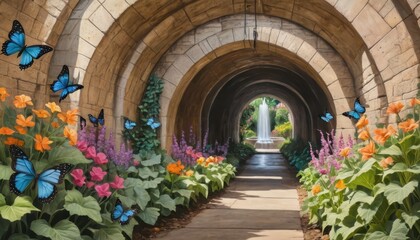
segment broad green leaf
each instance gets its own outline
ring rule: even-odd
[[[26,214],[31,212],[32,211],[40,211],[39,209],[33,206],[32,201],[29,197],[22,197],[18,196],[15,200],[13,204],[14,205],[4,205],[0,207],[0,214],[3,218],[8,220],[12,222],[19,220]]]
[[[141,180],[137,178],[128,178],[124,180],[124,185],[125,189],[129,188],[133,188],[135,186],[140,185],[142,184],[142,180]]]
[[[98,240],[125,240],[125,238],[120,228],[107,226],[102,228],[93,230],[91,229],[94,233],[93,239]]]
[[[22,233],[16,233],[12,235],[7,239],[10,240],[30,240],[34,239],[27,235]]]
[[[0,207],[6,205],[6,201],[4,195],[0,193]]]
[[[150,207],[149,207],[139,213],[139,217],[146,223],[150,225],[154,225],[156,222],[160,214],[158,208]]]
[[[159,172],[152,171],[150,168],[146,167],[143,167],[138,169],[138,174],[140,177],[140,178],[144,179],[148,179],[149,177],[156,178],[159,174]]]
[[[38,235],[41,236],[47,237],[51,239],[63,240],[67,240],[80,239],[81,237],[80,232],[78,228],[75,224],[70,221],[66,219],[62,220],[56,224],[55,225],[54,227],[51,227],[46,220],[42,219],[37,219],[31,223],[31,225],[30,229]]]
[[[71,191],[67,191],[67,194],[65,198],[65,203],[64,205],[65,209],[69,211],[71,215],[87,216],[93,220],[98,223],[102,222],[102,219],[100,214],[101,208],[99,204],[95,198],[91,196],[83,197],[81,193],[79,191],[75,190],[69,190]]]
[[[383,150],[379,152],[379,154],[386,155],[396,156],[400,156],[402,155],[402,151],[401,150],[398,146],[394,145],[393,145],[388,148],[384,149]]]
[[[179,195],[189,199],[191,195],[192,192],[194,192],[193,190],[183,189],[177,189],[172,191],[175,193],[178,193]]]
[[[10,166],[4,165],[0,165],[0,180],[9,180],[11,175],[14,173],[14,172]]]
[[[342,237],[342,239],[348,239],[352,237],[352,236],[358,229],[363,227],[364,225],[358,221],[357,220],[355,217],[350,215],[351,216],[347,216],[344,218],[340,228],[337,231],[337,235],[341,235]]]
[[[152,156],[152,158],[148,160],[144,160],[140,162],[142,166],[148,167],[149,166],[157,165],[161,163],[161,155],[156,155]]]
[[[410,149],[413,150],[419,150],[420,149],[420,145],[413,145],[415,146],[411,146]]]
[[[392,223],[392,227],[391,229],[387,229],[387,232],[380,231],[376,231],[367,235],[365,239],[368,240],[379,240],[377,239],[386,240],[397,240],[395,239],[401,240],[408,239],[407,235],[409,230],[405,224],[399,219],[397,219]]]
[[[350,203],[352,205],[358,202],[361,202],[370,204],[374,199],[373,195],[372,197],[371,195],[371,191],[364,189],[359,189],[361,190],[356,190],[354,194],[351,198]]]
[[[381,205],[383,201],[383,196],[381,195],[379,195],[375,197],[375,199],[370,203],[363,203],[358,209],[358,214],[363,220],[366,224],[370,223],[375,215],[377,214],[378,210]]]
[[[154,202],[157,204],[161,205],[162,207],[167,209],[171,211],[176,211],[176,207],[175,200],[170,197],[169,195],[165,194],[163,195],[161,195],[158,201]]]
[[[144,189],[157,188],[157,186],[165,179],[163,178],[158,178],[151,180],[148,181],[144,181],[139,185],[142,186]]]
[[[396,163],[393,167],[392,165],[392,168],[385,170],[383,175],[383,179],[387,178],[385,177],[387,176],[394,173],[401,172],[406,172],[408,168],[408,167],[405,163],[401,162]]]
[[[93,162],[90,160],[86,159],[82,152],[75,147],[71,146],[67,143],[63,145],[62,146],[53,148],[49,153],[49,156],[48,161],[52,164],[56,165],[62,163],[69,163],[74,165],[81,164],[87,164]]]
[[[135,188],[134,186],[135,200],[138,205],[139,205],[142,210],[144,210],[151,199],[148,193],[144,188],[140,186],[136,186]]]
[[[397,183],[392,182],[384,188],[384,194],[390,204],[397,202],[401,204],[402,204],[404,199],[408,197],[416,188],[418,186],[418,182],[416,181],[412,181],[403,186],[403,187]]]
[[[375,174],[374,170],[368,170],[370,171],[362,172],[364,173],[354,175],[350,181],[347,185],[350,188],[356,188],[357,186],[358,185],[363,186],[371,190],[373,189],[375,181],[374,180]]]
[[[401,216],[408,225],[410,229],[413,228],[414,224],[420,219],[420,203],[416,203],[411,209],[412,210],[408,213],[404,212],[401,214]]]
[[[0,217],[0,238],[5,235],[5,234],[9,229],[9,225],[10,227],[11,222],[7,220]]]
[[[125,171],[128,173],[137,173],[138,171],[136,167],[132,166],[131,166]]]

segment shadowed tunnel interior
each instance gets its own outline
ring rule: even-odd
[[[335,126],[335,122],[327,124],[317,117],[326,110],[332,112],[334,108],[330,103],[330,97],[323,84],[317,81],[311,76],[307,66],[297,57],[286,52],[282,55],[262,50],[257,48],[258,50],[250,48],[233,52],[215,60],[202,69],[192,80],[185,91],[178,109],[176,130],[178,137],[182,130],[186,131],[192,126],[196,133],[204,134],[208,128],[210,141],[224,141],[229,138],[239,142],[239,121],[243,110],[250,101],[260,96],[272,96],[281,100],[290,108],[294,129],[294,136],[306,141],[316,142],[319,137],[316,133],[318,129],[329,130]]]

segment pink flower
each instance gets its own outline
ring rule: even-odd
[[[96,155],[96,150],[94,146],[90,146],[89,148],[88,146],[86,153],[85,152],[85,157],[88,158],[93,159]]]
[[[82,169],[74,169],[70,174],[73,178],[73,184],[80,187],[84,185],[85,183],[86,177],[85,177]]]
[[[141,162],[137,160],[133,160],[133,164],[134,166],[138,166],[140,163]]]
[[[88,188],[92,188],[95,184],[95,183],[91,181],[87,181],[89,182],[86,182],[86,187]]]
[[[84,153],[87,149],[88,147],[87,142],[85,141],[78,141],[76,145],[76,146],[80,151]]]
[[[108,162],[107,156],[104,153],[100,152],[101,153],[97,153],[95,157],[93,157],[94,162],[99,165],[104,164]]]
[[[113,182],[110,183],[110,186],[115,189],[123,189],[124,187],[124,179],[120,177],[117,175],[116,175]]]
[[[109,185],[110,184],[106,183],[101,185],[96,185],[95,188],[96,192],[97,192],[99,197],[108,197],[112,194],[111,193],[109,190]]]
[[[193,154],[193,150],[191,146],[189,146],[187,147],[185,152],[187,152],[185,153],[189,155]]]
[[[108,172],[102,171],[103,170],[99,167],[92,167],[92,170],[90,172],[91,180],[94,181],[102,181],[104,177],[107,173]]]
[[[203,156],[202,152],[197,152],[196,154],[196,158],[200,158],[203,157]]]

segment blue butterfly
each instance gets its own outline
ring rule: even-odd
[[[64,65],[60,73],[55,81],[50,85],[50,88],[54,93],[60,90],[62,90],[61,94],[60,95],[59,102],[69,96],[67,95],[85,87],[83,85],[70,83],[69,78],[69,71],[68,66]]]
[[[158,122],[154,122],[154,119],[153,118],[149,118],[147,121],[147,125],[148,125],[153,129],[154,129],[158,128],[161,124]]]
[[[17,57],[21,57],[19,67],[21,70],[29,68],[33,64],[34,60],[39,58],[45,54],[53,50],[50,46],[44,45],[39,45],[25,46],[25,35],[24,30],[21,24],[16,20],[14,20],[11,31],[9,33],[9,39],[4,42],[2,46],[2,53],[7,56],[12,55],[18,53]]]
[[[364,106],[360,103],[359,98],[356,98],[354,104],[354,109],[350,111],[344,112],[343,115],[351,119],[359,120],[361,116],[361,114],[365,113],[366,110]]]
[[[328,122],[332,120],[333,118],[332,114],[330,112],[326,111],[325,112],[325,113],[318,116],[323,120],[323,121]]]
[[[124,118],[124,128],[127,130],[132,130],[137,125],[136,122],[133,121],[127,118]]]
[[[117,200],[114,209],[111,215],[111,219],[114,221],[117,220],[119,221],[121,225],[125,225],[129,223],[130,218],[136,214],[137,214],[138,210],[134,209],[130,209],[126,211],[124,211],[123,206],[120,200],[118,198]]]
[[[97,118],[90,114],[88,114],[90,122],[97,128],[99,123],[102,127],[104,124],[104,111],[102,108]]]
[[[48,203],[53,200],[57,192],[56,184],[62,183],[64,177],[74,165],[64,163],[45,170],[41,174],[36,174],[35,170],[32,163],[21,149],[14,145],[10,145],[10,150],[12,161],[12,169],[16,172],[11,175],[9,182],[10,191],[17,195],[21,195],[30,184],[35,180],[38,192],[37,198],[44,203]]]

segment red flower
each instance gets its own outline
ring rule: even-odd
[[[108,162],[107,156],[104,153],[100,152],[101,153],[97,153],[95,157],[93,157],[94,162],[99,165],[104,164]]]
[[[88,148],[87,142],[83,141],[78,141],[76,145],[79,150],[84,153]]]
[[[104,177],[104,176],[108,173],[104,171],[99,167],[92,167],[92,170],[90,172],[91,180],[94,181],[102,181]]]
[[[133,164],[134,166],[138,166],[140,163],[141,162],[137,160],[133,160]]]
[[[88,188],[92,188],[95,184],[95,183],[91,181],[87,181],[89,182],[86,182],[86,187]]]
[[[109,190],[109,184],[107,183],[101,185],[97,185],[94,187],[99,197],[108,197],[112,194],[111,193]]]
[[[83,170],[81,169],[74,169],[70,174],[73,178],[73,184],[80,187],[84,185],[85,183],[86,178],[83,173]]]
[[[124,187],[124,179],[120,177],[117,175],[116,175],[113,182],[110,183],[110,186],[115,189],[123,189]]]

